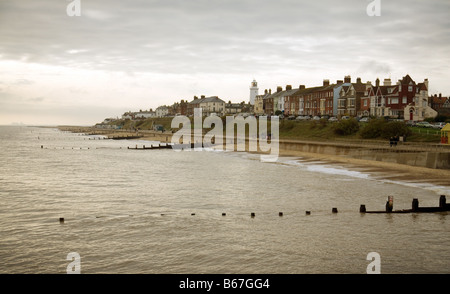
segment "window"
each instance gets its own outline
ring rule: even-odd
[[[405,95],[402,99],[402,103],[405,104],[407,103],[407,98]]]
[[[411,92],[413,91],[413,87],[412,86],[408,86],[408,91]]]
[[[398,98],[391,98],[391,104],[398,104]]]
[[[363,103],[364,106],[367,106],[368,103],[366,98]]]

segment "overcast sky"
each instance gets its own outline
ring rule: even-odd
[[[350,74],[353,80],[360,76],[364,82],[391,77],[394,83],[408,73],[418,83],[428,78],[430,82],[430,93],[450,94],[450,0],[417,1],[409,0],[380,0],[381,16],[368,16],[366,9],[374,1],[364,0],[132,0],[80,0],[81,16],[68,16],[66,10],[71,0],[0,0],[0,124],[19,122],[27,124],[94,124],[106,118],[119,116],[128,110],[135,111],[144,110],[186,99],[190,101],[194,95],[218,96],[225,101],[241,102],[249,100],[249,87],[252,80],[257,79],[261,94],[266,89],[304,84],[308,87],[321,85],[324,78],[334,82]]]

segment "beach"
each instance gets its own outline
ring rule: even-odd
[[[317,160],[327,164],[343,165],[349,169],[368,172],[375,173],[388,179],[397,180],[403,180],[428,183],[445,186],[450,186],[450,170],[442,169],[435,169],[388,162],[359,159],[346,156],[304,152],[287,150],[280,149],[280,156],[292,156],[308,160]]]
[[[444,186],[450,186],[450,169],[440,169],[423,167],[378,160],[372,160],[356,158],[346,154],[341,155],[329,154],[322,152],[306,152],[283,148],[284,144],[280,144],[279,155],[282,156],[296,157],[302,160],[309,161],[319,161],[325,164],[331,164],[344,166],[349,169],[354,170],[374,173],[387,179],[413,181],[422,183],[422,182]],[[138,140],[145,141],[153,141],[170,142],[172,137],[172,132],[166,132],[147,130],[140,130],[135,132],[130,130],[119,130],[97,129],[91,127],[69,126],[61,126],[57,128],[63,131],[100,135],[111,138],[116,137],[123,137],[125,140],[127,136],[139,136]],[[322,145],[325,142],[315,142]],[[348,145],[347,147],[352,148]]]

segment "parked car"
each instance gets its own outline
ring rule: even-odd
[[[311,118],[308,116],[297,116],[296,120],[308,120]]]
[[[318,116],[315,116],[311,119],[315,120],[319,120],[322,119]]]
[[[363,117],[358,121],[363,122],[369,122],[370,120],[370,118],[368,117]]]
[[[327,120],[330,122],[336,122],[339,120],[335,117],[331,117]]]
[[[433,123],[433,128],[438,129],[442,129],[445,125],[446,124],[442,122],[438,122],[434,124]]]
[[[428,122],[422,121],[423,122],[418,122],[417,121],[416,126],[420,127],[429,128],[433,128],[433,125]]]
[[[348,116],[342,116],[341,119],[344,120],[350,119],[350,117]]]
[[[293,115],[292,115],[288,117],[288,120],[294,120],[296,117]]]

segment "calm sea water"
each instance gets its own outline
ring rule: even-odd
[[[236,152],[203,151],[199,152],[176,152],[172,150],[129,150],[125,147],[152,143],[136,141],[94,140],[95,136],[67,133],[51,128],[17,127],[0,127],[0,273],[66,273],[68,252],[77,252],[81,257],[81,273],[157,273],[266,274],[365,273],[370,262],[366,258],[369,252],[378,252],[381,258],[381,273],[450,273],[450,215],[446,213],[414,214],[359,214],[359,206],[364,203],[368,210],[383,210],[388,195],[394,195],[394,209],[410,208],[412,199],[418,197],[421,206],[438,206],[439,195],[444,194],[450,199],[450,188],[423,183],[387,181],[379,175],[290,157],[281,158],[277,163],[261,163],[258,155]],[[339,208],[337,215],[331,212],[333,207]],[[65,224],[60,224],[59,217],[65,217]]]

